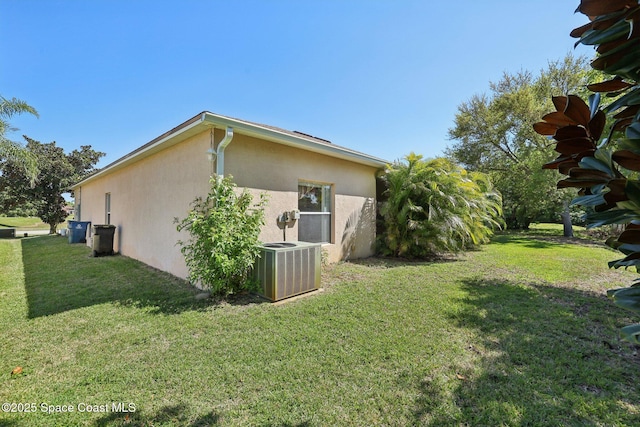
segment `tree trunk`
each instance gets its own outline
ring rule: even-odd
[[[50,226],[49,234],[56,234],[57,228],[57,224],[49,224]]]
[[[569,205],[567,201],[563,201],[563,206],[564,210],[561,215],[563,226],[563,233],[564,237],[574,237],[572,223],[569,209]]]

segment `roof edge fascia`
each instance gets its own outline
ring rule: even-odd
[[[72,188],[78,187],[99,177],[118,170],[130,164],[136,162],[164,149],[176,144],[201,131],[210,126],[206,123],[203,127],[204,119],[204,113],[201,113],[154,139],[142,146],[109,164],[76,184],[74,184]]]
[[[236,133],[254,137],[289,146],[294,147],[369,166],[382,169],[388,162],[382,159],[340,146],[311,139],[301,136],[296,136],[279,130],[208,112],[203,112],[190,119],[135,150],[109,164],[83,180],[73,185],[72,189],[78,187],[147,157],[166,148],[170,147],[206,129],[232,127]]]
[[[231,126],[236,133],[254,137],[285,145],[303,149],[309,151],[362,164],[373,167],[380,168],[384,168],[389,162],[379,158],[344,147],[327,142],[323,142],[319,140],[313,140],[302,136],[298,136],[272,128],[266,127],[261,125],[227,117],[208,112],[203,113],[203,120],[212,123],[214,127],[221,126],[225,127]]]

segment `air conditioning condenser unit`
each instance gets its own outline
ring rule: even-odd
[[[274,242],[263,244],[260,248],[260,256],[254,264],[253,277],[261,283],[261,294],[272,301],[276,301],[318,289],[321,285],[321,247],[320,243],[296,242]]]

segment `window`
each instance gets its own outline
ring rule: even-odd
[[[111,210],[111,194],[109,193],[105,193],[105,224],[110,224]]]
[[[331,189],[331,185],[305,182],[299,182],[298,210],[300,211],[300,218],[298,224],[298,240],[315,243],[331,243],[331,224],[332,220],[331,215],[332,208]]]

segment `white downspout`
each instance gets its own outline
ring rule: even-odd
[[[232,140],[234,135],[233,128],[229,126],[226,129],[226,134],[222,141],[218,145],[216,152],[216,175],[221,178],[224,174],[224,151],[226,147],[230,144]]]

